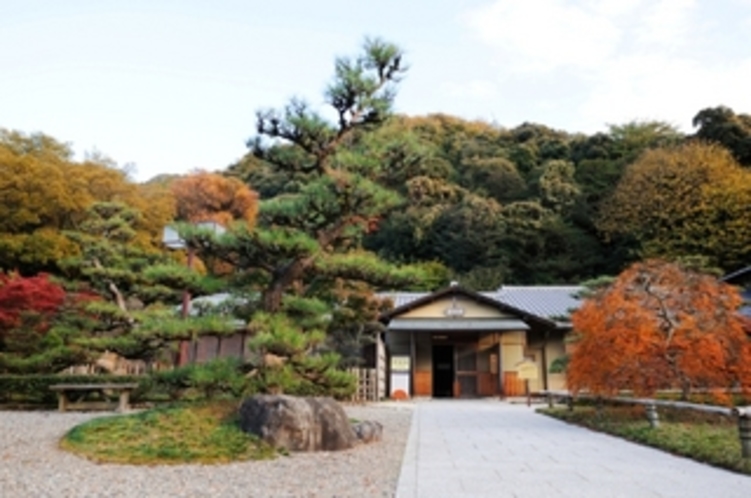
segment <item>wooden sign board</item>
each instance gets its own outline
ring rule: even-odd
[[[524,362],[517,365],[517,374],[519,379],[524,380],[538,380],[538,368],[536,364],[531,362]]]

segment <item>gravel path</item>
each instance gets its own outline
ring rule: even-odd
[[[297,453],[270,461],[246,462],[212,466],[198,465],[157,466],[151,467],[94,463],[59,450],[56,444],[67,430],[80,423],[103,414],[43,412],[0,412],[0,496],[5,497],[209,497],[393,497],[396,488],[412,416],[412,407],[408,405],[344,406],[349,416],[361,420],[377,420],[384,425],[383,441],[341,452]]]

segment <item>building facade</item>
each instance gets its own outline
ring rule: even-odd
[[[394,309],[381,318],[387,328],[385,333],[386,361],[389,396],[395,398],[426,397],[456,397],[520,396],[528,390],[532,392],[566,388],[563,374],[549,372],[553,361],[566,355],[565,338],[571,328],[567,316],[580,304],[576,297],[580,287],[505,287],[493,292],[474,292],[453,284],[447,288],[431,293],[387,293],[381,295],[393,299]]]

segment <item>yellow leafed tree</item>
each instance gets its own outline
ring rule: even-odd
[[[727,269],[745,266],[751,259],[751,171],[738,165],[729,152],[720,146],[693,142],[676,147],[649,150],[628,168],[611,197],[604,203],[599,221],[599,228],[608,235],[632,237],[639,243],[641,257],[675,258],[698,255],[708,257],[711,264]]]

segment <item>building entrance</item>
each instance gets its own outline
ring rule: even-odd
[[[432,384],[433,388],[432,397],[453,397],[454,393],[455,366],[454,361],[455,357],[453,345],[433,345],[432,349],[433,369],[433,380]]]

